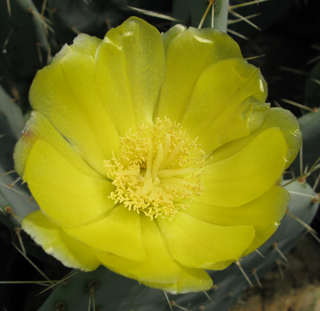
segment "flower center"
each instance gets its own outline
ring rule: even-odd
[[[152,220],[159,216],[163,218],[171,218],[180,208],[184,209],[188,207],[187,202],[193,200],[195,196],[201,195],[204,189],[201,177],[205,160],[205,153],[200,149],[196,139],[192,141],[179,124],[173,124],[168,118],[163,120],[157,119],[155,124],[147,126],[143,123],[139,124],[137,132],[132,135],[131,131],[120,139],[120,150],[118,156],[104,162],[108,177],[113,180],[113,185],[117,187],[109,196],[117,203],[123,204],[131,211],[142,212]]]

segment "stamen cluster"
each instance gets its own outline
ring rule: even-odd
[[[181,208],[187,208],[186,200],[194,200],[194,196],[200,196],[204,189],[201,179],[206,154],[200,149],[196,139],[190,139],[185,130],[181,128],[180,124],[173,124],[168,118],[163,120],[157,119],[154,125],[147,125],[140,123],[136,133],[129,132],[120,139],[120,147],[119,154],[104,162],[108,177],[113,180],[113,185],[117,187],[109,196],[118,204],[123,204],[131,211],[141,212],[153,219],[158,217],[171,218]]]

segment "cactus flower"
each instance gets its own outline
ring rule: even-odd
[[[14,155],[16,171],[27,184],[40,209],[27,215],[21,226],[47,253],[51,254],[67,266],[91,271],[102,265],[117,273],[137,280],[145,285],[176,293],[208,290],[213,284],[206,270],[221,270],[258,248],[274,233],[286,211],[289,195],[279,184],[282,174],[295,157],[301,145],[301,136],[296,119],[290,112],[266,105],[267,85],[259,70],[245,61],[237,44],[227,35],[216,30],[188,28],[178,24],[163,34],[143,20],[134,17],[108,32],[103,40],[83,34],[79,35],[71,46],[65,45],[49,65],[38,72],[30,89],[30,101],[33,111],[17,144]]]

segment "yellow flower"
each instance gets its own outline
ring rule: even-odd
[[[253,251],[267,240],[276,229],[287,208],[288,192],[278,185],[284,170],[297,154],[302,139],[296,121],[290,112],[266,105],[267,86],[259,70],[244,60],[237,44],[225,34],[212,29],[188,29],[178,24],[163,35],[143,20],[133,17],[118,27],[109,31],[103,40],[83,34],[79,35],[71,46],[64,46],[49,65],[38,72],[30,89],[30,102],[34,110],[16,147],[14,156],[16,169],[28,186],[41,209],[28,215],[23,221],[23,227],[44,249],[68,266],[88,271],[95,269],[101,264],[116,272],[150,286],[174,292],[202,291],[212,287],[212,280],[204,269],[215,270],[224,269],[233,262]]]

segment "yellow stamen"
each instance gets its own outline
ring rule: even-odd
[[[172,124],[168,118],[163,120],[157,119],[155,124],[147,126],[140,123],[136,134],[129,131],[120,141],[120,149],[118,155],[104,163],[109,178],[113,180],[113,185],[117,188],[109,196],[117,204],[122,204],[127,207],[129,211],[142,212],[152,220],[158,217],[171,218],[181,208],[186,210],[188,201],[193,201],[195,196],[201,195],[204,189],[201,179],[206,154],[201,150],[195,140],[191,140],[185,131],[181,129],[179,124]]]

